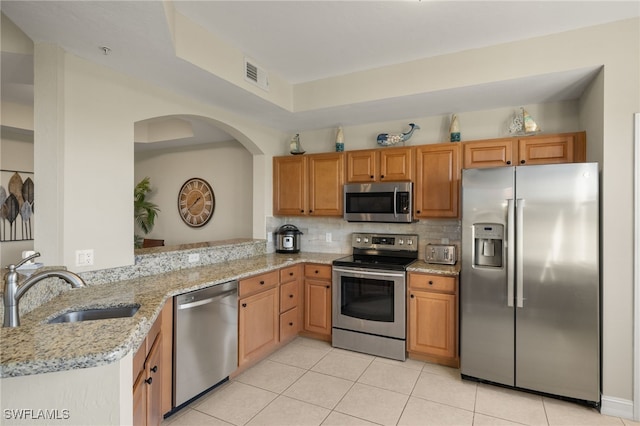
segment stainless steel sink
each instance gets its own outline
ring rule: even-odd
[[[50,324],[87,321],[106,319],[132,317],[137,312],[140,307],[139,303],[134,305],[113,307],[80,310],[67,312],[59,315],[46,322]]]

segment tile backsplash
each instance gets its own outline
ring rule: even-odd
[[[355,232],[367,232],[405,234],[419,234],[419,257],[424,258],[426,243],[439,244],[443,243],[456,245],[459,253],[461,237],[461,221],[456,219],[421,220],[410,224],[380,223],[358,223],[348,222],[340,218],[278,217],[268,217],[266,226],[268,237],[267,252],[275,252],[276,239],[274,235],[278,228],[284,224],[294,224],[303,234],[300,240],[300,247],[301,251],[328,253],[341,253],[348,254],[352,252],[351,239],[351,234]]]

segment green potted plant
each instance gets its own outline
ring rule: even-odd
[[[160,209],[156,204],[146,200],[147,195],[151,190],[149,177],[145,177],[135,186],[134,193],[134,216],[136,225],[143,231],[145,235],[149,233],[153,229],[156,217]],[[134,243],[136,248],[142,247],[143,237],[136,234],[134,236]]]

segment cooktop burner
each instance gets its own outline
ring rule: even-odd
[[[333,265],[337,266],[392,270],[405,270],[408,265],[418,259],[418,236],[414,234],[376,234],[354,233],[352,239],[353,255],[334,260]]]

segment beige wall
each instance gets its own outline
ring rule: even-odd
[[[160,211],[155,226],[148,238],[165,239],[165,245],[171,245],[234,238],[250,238],[252,234],[252,209],[253,157],[238,141],[229,141],[183,148],[178,148],[138,153],[135,157],[135,181],[138,182],[146,176],[150,177],[153,190],[148,200],[159,205]],[[191,177],[198,177],[207,181],[213,188],[215,195],[215,208],[214,215],[207,224],[199,228],[190,228],[179,217],[177,206],[177,195],[183,183]]]
[[[297,111],[370,100],[373,95],[377,98],[470,85],[589,67],[603,67],[602,74],[580,104],[579,122],[595,134],[588,139],[603,147],[589,150],[589,161],[600,161],[602,170],[603,382],[604,406],[614,405],[627,417],[631,412],[633,319],[632,214],[632,114],[640,110],[640,19],[635,19],[454,54],[317,82],[295,88],[294,106]],[[58,234],[36,234],[36,248],[42,247],[50,258],[70,264],[76,249],[95,248],[96,269],[133,263],[131,239],[133,225],[131,201],[131,190],[134,183],[133,162],[133,123],[151,117],[176,114],[195,114],[214,118],[253,154],[253,235],[264,236],[265,217],[271,214],[271,155],[285,153],[288,135],[262,127],[222,109],[206,106],[117,74],[70,55],[58,52],[55,47],[42,45],[36,49],[36,160],[35,169],[50,191],[59,195],[61,201],[47,200],[51,217],[49,221]],[[595,128],[592,119],[602,123],[602,130]],[[464,116],[461,120],[463,138],[466,131]],[[54,166],[48,167],[44,161],[55,159]],[[347,147],[352,137],[347,130]],[[373,128],[365,131],[369,138]]]

